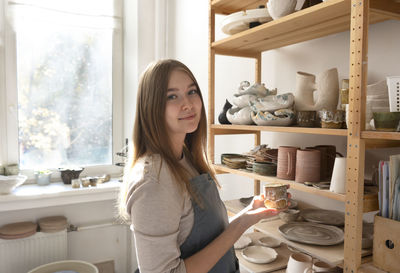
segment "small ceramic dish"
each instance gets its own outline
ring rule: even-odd
[[[299,216],[301,211],[293,209],[288,209],[288,210],[280,212],[279,215],[279,216],[283,221],[287,223],[291,222],[296,221],[296,220]]]
[[[397,131],[399,126],[400,116],[400,112],[373,112],[373,116],[375,128],[378,131]]]
[[[281,245],[281,241],[273,237],[265,236],[266,237],[262,237],[257,240],[257,244],[258,242],[260,245],[272,248],[279,247]]]
[[[273,261],[277,258],[278,254],[273,248],[271,248],[263,246],[250,246],[242,250],[242,254],[244,258],[245,259],[250,262],[260,264],[264,264],[269,263]]]
[[[252,240],[250,239],[251,238],[245,235],[243,235],[235,242],[234,247],[236,249],[242,249],[246,247],[251,244]]]

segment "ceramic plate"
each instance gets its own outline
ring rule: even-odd
[[[340,228],[333,226],[319,224],[313,223],[308,223],[295,222],[291,223],[285,224],[279,227],[279,231],[285,238],[289,240],[307,244],[328,246],[326,245],[335,245],[343,242],[344,238],[343,232]]]
[[[280,241],[275,238],[267,236],[263,237],[262,237],[257,240],[258,243],[264,246],[273,248],[275,247],[279,247],[281,243],[281,241]]]
[[[345,218],[344,213],[337,211],[333,210],[313,209],[305,209],[301,211],[301,215],[306,221],[316,223],[338,226],[343,226],[345,221]]]
[[[270,263],[276,259],[278,255],[276,251],[273,249],[268,247],[260,246],[250,246],[242,250],[242,254],[245,259],[250,262],[260,264]]]
[[[249,239],[251,238],[245,235],[243,235],[235,242],[234,247],[236,249],[241,249],[248,246],[252,241],[253,240]]]

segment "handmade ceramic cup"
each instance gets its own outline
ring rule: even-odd
[[[296,157],[296,170],[295,181],[300,183],[309,182],[320,182],[320,168],[321,154],[319,150],[311,149],[298,149]]]
[[[308,273],[325,272],[335,272],[335,267],[328,264],[322,261],[317,261],[312,264],[312,267],[309,267],[304,270],[304,273]]]
[[[287,185],[278,183],[269,183],[271,184],[266,184],[264,187],[264,193],[265,199],[264,203],[267,208],[273,208],[282,209],[286,207],[287,207],[288,203],[287,192]]]
[[[336,146],[332,145],[318,145],[312,148],[322,151],[321,148],[324,148],[324,154],[320,156],[324,156],[326,161],[327,166],[326,175],[324,178],[330,178],[332,174],[336,156],[338,155],[342,157],[343,157],[341,153],[336,152]]]
[[[279,216],[283,221],[287,223],[291,222],[296,221],[296,220],[299,216],[301,211],[293,209],[288,209],[288,210],[280,212],[279,215]]]
[[[279,146],[278,151],[277,177],[277,178],[282,179],[293,180],[295,179],[296,163],[296,155],[298,148],[299,147],[284,146]]]
[[[298,111],[297,114],[297,126],[302,127],[315,127],[317,120],[317,112],[315,111]]]
[[[301,273],[308,268],[312,267],[312,257],[303,253],[292,253],[290,257],[287,266],[286,272],[289,273]]]
[[[344,194],[346,191],[346,158],[342,157],[336,157],[335,161],[330,187],[330,191],[341,194]]]

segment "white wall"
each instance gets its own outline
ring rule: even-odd
[[[265,52],[262,56],[262,80],[268,88],[278,88],[278,93],[293,92],[295,85],[295,77],[297,70],[315,74],[336,66],[339,73],[339,79],[348,78],[349,68],[349,31]],[[169,8],[169,57],[178,59],[185,63],[193,72],[199,82],[204,97],[207,103],[208,75],[208,1],[184,0],[171,0]],[[368,83],[384,80],[387,75],[400,75],[400,52],[398,48],[400,41],[400,21],[388,21],[379,24],[371,25],[369,33],[369,62]],[[234,57],[216,56],[216,74],[215,97],[216,121],[218,113],[224,104],[226,98],[233,94],[242,80],[254,81],[254,61],[250,59]],[[302,147],[319,144],[335,144],[339,152],[345,154],[346,148],[346,137],[318,136],[299,134],[277,133],[262,133],[262,143],[274,148],[280,145],[297,145]],[[234,175],[219,175],[220,182],[224,186],[221,195],[223,199],[237,198],[251,195],[253,190],[252,180]],[[220,154],[226,152],[245,152],[253,147],[253,136],[241,136],[227,137],[218,136],[215,143],[216,149],[215,153],[217,161]],[[312,204],[325,208],[345,209],[343,203],[316,196],[309,198],[308,194],[292,191],[295,198],[312,200]],[[394,151],[387,149],[383,151],[366,151],[366,157],[374,162]],[[227,36],[220,31],[218,25],[223,17],[219,15],[216,21],[216,40]],[[370,169],[371,162],[367,162],[366,170]]]

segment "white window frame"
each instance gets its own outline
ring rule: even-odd
[[[16,57],[16,36],[14,31],[6,20],[7,0],[0,0],[0,164],[5,165],[19,162],[18,125],[18,115]],[[114,165],[117,162],[124,160],[115,154],[122,149],[124,145],[124,132],[123,127],[124,114],[123,70],[123,28],[113,30],[113,37],[112,80],[112,87],[113,93],[112,98],[113,102],[112,109],[112,135],[113,139],[112,146],[112,165],[83,166],[86,170],[81,174],[90,176],[106,174],[117,175],[122,173],[122,168]],[[22,173],[28,176],[28,183],[34,179],[33,170],[26,170]],[[60,181],[60,176],[56,173],[52,177],[53,180]],[[122,0],[121,1],[120,7],[122,10]]]

